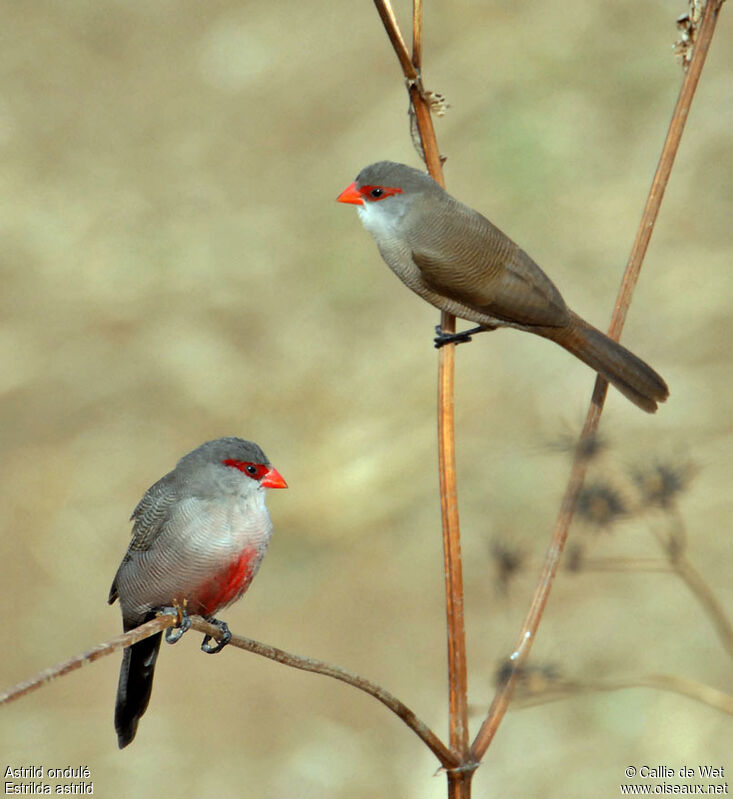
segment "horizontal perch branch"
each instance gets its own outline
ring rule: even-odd
[[[48,683],[104,656],[131,645],[175,624],[175,618],[170,616],[160,616],[128,632],[118,636],[83,653],[43,671],[32,678],[17,684],[4,693],[0,695],[0,705],[14,701]]]
[[[444,768],[453,770],[458,764],[458,760],[434,733],[403,703],[381,687],[361,677],[352,674],[338,667],[316,660],[289,653],[283,650],[240,636],[232,635],[230,646],[254,653],[294,668],[328,676],[346,683],[374,697],[399,717],[434,753]],[[130,646],[175,624],[176,618],[168,615],[160,615],[154,619],[124,634],[40,673],[34,677],[18,684],[0,696],[0,705],[12,702],[53,680],[124,647]],[[221,636],[221,629],[199,617],[191,617],[191,627],[218,640]]]

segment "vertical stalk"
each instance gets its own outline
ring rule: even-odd
[[[615,306],[608,335],[617,340],[621,333],[676,155],[692,101],[713,35],[718,14],[724,0],[708,0],[705,6],[691,62],[684,78],[624,275]],[[580,455],[576,455],[536,591],[521,631],[518,646],[512,657],[513,673],[498,689],[488,713],[472,745],[471,752],[476,761],[480,760],[490,744],[508,707],[516,680],[517,673],[527,659],[544,611],[559,564],[587,468],[587,460]],[[608,387],[607,382],[599,376],[596,380],[581,439],[594,435],[598,427]]]
[[[438,427],[438,457],[445,582],[449,685],[449,745],[465,764],[469,754],[467,690],[467,674],[463,584],[455,454],[454,378],[455,370],[455,343],[439,348],[437,405]],[[413,0],[413,51],[411,61],[419,78],[410,82],[410,96],[416,119],[426,165],[430,174],[440,185],[444,186],[441,161],[430,110],[423,96],[420,77],[422,50],[422,0]],[[446,332],[455,332],[456,320],[453,315],[441,312],[441,328]],[[471,779],[457,779],[465,775],[458,774],[456,780],[449,780],[449,785],[454,782],[456,791],[462,783],[468,791]],[[457,796],[468,796],[460,792]]]
[[[438,373],[438,448],[445,577],[448,648],[450,718],[450,748],[464,756],[468,753],[467,700],[467,675],[462,567],[458,507],[454,431],[454,345],[449,345],[440,349]],[[447,314],[441,316],[443,330],[455,332],[455,318]]]
[[[470,764],[468,724],[466,648],[464,618],[463,587],[454,438],[454,391],[455,345],[450,343],[439,350],[438,365],[438,456],[445,580],[449,685],[450,747],[459,759],[462,767],[448,773],[448,794],[451,799],[469,799],[473,768]],[[406,78],[428,172],[440,185],[444,186],[441,161],[429,107],[424,97],[421,78],[422,36],[422,1],[413,1],[413,51],[410,57],[389,0],[374,0],[376,6]],[[442,312],[440,325],[445,332],[455,332],[456,317]]]

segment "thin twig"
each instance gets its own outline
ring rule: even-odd
[[[705,684],[675,675],[652,674],[644,676],[610,680],[601,680],[577,682],[562,682],[550,685],[546,688],[516,696],[512,704],[512,709],[527,708],[562,700],[576,695],[597,692],[606,692],[636,688],[652,688],[672,692],[686,696],[728,714],[733,716],[733,696]]]
[[[296,655],[244,637],[232,635],[230,643],[234,647],[246,650],[294,668],[324,675],[344,682],[374,697],[394,713],[423,740],[446,769],[456,768],[459,760],[422,721],[403,703],[387,691],[366,679],[324,662]],[[175,624],[176,617],[168,615],[162,615],[132,630],[71,659],[46,670],[31,679],[18,684],[0,696],[0,705],[14,701],[47,683],[103,656],[111,654],[117,650],[134,644]],[[222,633],[220,628],[195,615],[191,620],[191,628],[220,640]]]
[[[467,674],[462,572],[454,439],[454,392],[455,344],[450,344],[439,349],[438,380],[438,456],[445,573],[448,647],[450,730],[451,750],[459,755],[462,764],[467,764],[469,751],[468,736]],[[422,48],[422,2],[415,0],[413,8],[413,57],[409,60],[401,32],[389,0],[374,0],[376,6],[407,80],[411,103],[414,110],[428,172],[440,185],[444,186],[441,161],[429,106],[424,98],[419,76]],[[455,332],[455,316],[442,312],[441,327],[445,333]]]
[[[406,705],[384,689],[364,678],[350,673],[339,667],[317,660],[290,653],[280,649],[242,636],[232,635],[229,645],[257,654],[293,668],[323,675],[346,683],[374,697],[394,713],[414,732],[418,735],[437,757],[444,768],[450,769],[458,765],[458,759],[427,726]],[[216,626],[198,617],[193,617],[191,626],[198,631],[218,639],[221,635],[221,630]]]
[[[729,655],[733,657],[733,626],[727,616],[722,605],[708,583],[687,558],[683,556],[674,561],[673,570],[685,583],[702,605],[713,624],[722,643]]]
[[[423,17],[422,0],[413,0],[413,43],[412,56],[411,60],[414,67],[419,75],[421,71],[422,59],[422,41]]]
[[[632,296],[648,246],[668,182],[692,102],[713,36],[719,11],[724,0],[707,0],[703,13],[692,59],[683,81],[657,169],[652,183],[619,295],[617,299],[608,335],[616,339],[620,337]]]
[[[4,693],[0,695],[0,705],[14,701],[51,681],[113,652],[142,640],[176,623],[175,617],[162,615],[128,632],[118,636],[79,655],[41,672],[32,678],[17,684]]]
[[[608,334],[617,340],[620,336],[645,254],[668,180],[684,127],[714,31],[718,13],[723,0],[707,0],[690,67],[685,75],[661,155],[616,302]],[[513,663],[515,671],[498,689],[487,715],[472,746],[473,758],[480,760],[489,746],[508,707],[517,677],[517,670],[526,662],[549,596],[587,469],[587,459],[575,456],[572,468],[538,586],[522,628]],[[595,435],[608,388],[607,382],[599,376],[596,380],[581,439]]]
[[[618,572],[673,573],[674,569],[666,560],[659,558],[642,558],[625,557],[609,558],[584,558],[578,571],[582,573],[591,572]]]
[[[698,600],[713,624],[722,643],[729,655],[733,656],[733,625],[728,618],[720,601],[708,583],[685,555],[678,555],[672,561],[655,558],[606,558],[586,559],[582,561],[581,573],[592,572],[635,572],[675,574],[683,581]]]
[[[397,56],[405,76],[408,80],[413,81],[418,80],[418,74],[413,65],[404,40],[398,25],[393,9],[389,0],[375,0],[375,5]]]
[[[654,536],[667,559],[670,569],[683,581],[698,600],[711,621],[726,651],[733,657],[733,626],[717,596],[705,578],[695,567],[687,556],[687,546],[688,538],[686,524],[675,506],[671,511],[672,526],[666,535],[656,528],[653,529]]]
[[[713,624],[722,643],[729,655],[733,657],[733,625],[726,614],[722,604],[705,578],[695,567],[683,551],[672,555],[666,547],[666,539],[656,536],[667,555],[667,559],[657,558],[607,558],[583,559],[581,569],[582,573],[591,572],[630,572],[663,573],[676,575],[683,581],[698,600]]]

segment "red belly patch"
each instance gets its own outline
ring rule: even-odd
[[[238,558],[213,577],[202,583],[192,595],[188,597],[188,606],[189,612],[205,616],[213,616],[217,610],[235,601],[246,591],[252,579],[254,570],[258,559],[258,552],[255,547],[244,549]]]

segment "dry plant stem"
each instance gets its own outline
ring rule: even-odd
[[[671,562],[657,558],[608,558],[583,560],[582,572],[634,572],[675,574],[682,579],[701,604],[711,620],[722,643],[729,655],[733,656],[733,626],[728,618],[722,605],[705,579],[684,555],[680,555]]]
[[[593,572],[616,572],[673,573],[674,569],[667,561],[660,558],[625,558],[621,557],[615,558],[608,558],[584,559],[582,563],[582,573]]]
[[[713,34],[718,13],[723,0],[708,0],[704,10],[692,60],[684,79],[638,230],[616,302],[608,334],[617,340],[620,336],[633,293],[679,145],[680,140]],[[526,662],[549,596],[587,469],[587,460],[575,457],[538,586],[520,634],[519,642],[513,661],[514,667],[520,667]],[[472,746],[473,757],[479,761],[490,744],[507,709],[516,683],[517,668],[514,672],[499,688],[487,715]],[[598,376],[581,438],[595,435],[609,384]]]
[[[453,750],[461,754],[461,759],[465,762],[469,752],[467,690],[467,673],[462,570],[458,509],[454,435],[454,344],[440,349],[439,354],[438,385],[438,416],[439,476],[442,520],[448,645],[450,730],[450,743]],[[455,331],[455,318],[442,313],[441,318],[443,331],[450,332]]]
[[[160,616],[134,629],[88,651],[47,669],[30,679],[15,685],[6,692],[0,695],[0,705],[13,701],[39,688],[52,680],[65,675],[104,656],[111,654],[117,650],[135,643],[175,624],[175,618],[170,616]]]
[[[450,740],[451,750],[458,755],[464,768],[469,764],[467,678],[462,569],[457,494],[454,436],[454,367],[455,344],[450,344],[439,349],[438,386],[438,452],[446,595],[449,682]],[[441,162],[429,107],[423,97],[420,74],[422,46],[422,2],[415,0],[413,7],[413,54],[411,59],[389,0],[374,0],[376,6],[407,80],[410,98],[415,114],[428,173],[444,187]],[[461,772],[448,775],[450,796],[468,797],[470,789],[470,776]],[[441,313],[441,327],[446,333],[455,332],[455,316]]]
[[[718,599],[704,578],[684,555],[673,561],[672,569],[685,583],[702,605],[711,620],[722,643],[729,655],[733,658],[733,627]]]
[[[624,324],[631,298],[652,233],[677,152],[679,144],[714,32],[718,14],[724,0],[707,0],[703,13],[691,62],[685,76],[672,117],[658,166],[652,183],[626,271],[622,288],[617,299],[609,332],[610,337],[618,339]]]
[[[656,528],[654,532],[655,538],[666,556],[669,567],[687,586],[696,597],[711,620],[722,643],[729,655],[733,658],[733,626],[717,596],[708,583],[687,557],[687,532],[685,521],[675,507],[672,512],[673,525],[667,536]]]
[[[423,722],[403,703],[381,687],[363,678],[321,661],[289,653],[281,649],[240,636],[232,635],[229,645],[257,654],[293,668],[328,676],[346,683],[374,697],[399,717],[414,732],[418,735],[437,757],[445,769],[455,768],[458,764],[457,758]],[[221,629],[198,617],[191,617],[191,627],[200,632],[210,635],[218,640],[221,636]]]
[[[409,80],[417,80],[418,74],[413,65],[394,13],[393,9],[389,0],[374,0],[378,12],[381,18],[386,31],[401,65],[405,77]]]
[[[412,62],[418,74],[421,70],[422,56],[422,41],[423,19],[422,0],[413,0],[413,37]]]
[[[351,674],[340,668],[320,661],[292,654],[268,645],[233,634],[230,642],[232,646],[249,651],[295,668],[328,676],[346,683],[374,697],[399,717],[411,729],[415,732],[434,753],[445,769],[458,767],[458,759],[422,721],[403,703],[384,689],[359,676]],[[0,705],[16,700],[49,682],[101,657],[112,653],[121,648],[132,645],[175,624],[176,618],[170,615],[159,615],[154,619],[136,628],[90,650],[42,672],[31,679],[18,684],[0,696]],[[221,629],[199,617],[191,617],[191,628],[220,640]]]
[[[595,692],[606,692],[636,688],[649,688],[663,690],[685,696],[733,716],[733,697],[708,685],[674,675],[651,674],[638,677],[603,681],[591,681],[579,683],[566,683],[515,698],[512,704],[513,709],[532,707],[566,699],[576,695]]]

